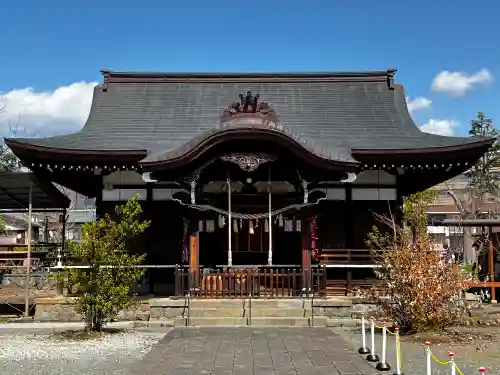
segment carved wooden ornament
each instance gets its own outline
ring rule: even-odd
[[[268,119],[269,121],[278,122],[278,117],[275,111],[269,107],[268,103],[260,101],[259,102],[260,94],[252,95],[251,91],[247,91],[246,95],[241,94],[239,95],[240,101],[231,103],[229,107],[223,111],[221,118],[223,121],[227,121],[233,118],[237,117],[256,116]]]
[[[236,164],[243,170],[247,172],[251,172],[256,170],[260,165],[273,160],[261,155],[246,154],[233,154],[229,155],[221,156],[221,160],[232,163]]]

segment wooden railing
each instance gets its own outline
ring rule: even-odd
[[[175,296],[185,296],[189,294],[194,297],[205,298],[245,298],[249,296],[253,298],[290,298],[314,295],[315,298],[326,296],[326,273],[324,267],[314,267],[310,270],[298,268],[278,268],[261,266],[253,268],[243,268],[201,269],[197,271],[179,268],[175,272]]]
[[[319,256],[321,263],[326,264],[333,264],[337,263],[342,264],[354,263],[361,264],[374,264],[374,254],[373,250],[367,249],[322,249]]]

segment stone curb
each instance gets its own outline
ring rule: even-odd
[[[26,330],[41,329],[48,330],[71,329],[82,329],[84,326],[83,322],[17,322],[13,323],[4,323],[0,324],[0,334],[5,330]],[[130,321],[125,322],[117,322],[111,323],[106,326],[107,328],[130,329],[136,327],[136,322]]]
[[[6,330],[12,331],[15,330],[70,330],[83,329],[84,325],[83,322],[37,322],[30,320],[32,321],[27,321],[4,323],[0,323],[0,334]],[[185,326],[183,325],[175,324],[175,320],[168,320],[125,321],[109,323],[105,328],[126,329],[134,329],[138,328],[155,329],[164,329],[171,328],[175,326]],[[361,321],[357,319],[326,319],[326,327],[332,328],[337,327],[357,327],[361,325]]]

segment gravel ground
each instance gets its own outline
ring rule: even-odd
[[[478,368],[482,366],[486,368],[488,374],[500,374],[500,341],[497,337],[487,342],[478,339],[478,334],[473,331],[463,333],[468,342],[455,343],[451,342],[434,343],[439,339],[434,340],[428,336],[422,339],[422,342],[406,337],[402,338],[401,347],[403,367],[402,372],[406,375],[420,375],[425,374],[426,366],[424,352],[423,341],[429,340],[431,343],[431,350],[438,359],[442,361],[448,361],[450,351],[455,353],[455,359],[456,363],[464,375],[475,374],[479,374]],[[361,333],[360,329],[348,328],[335,328],[334,331],[337,332],[353,344],[353,350],[357,350],[361,345]],[[394,336],[388,336],[387,341],[387,360],[392,368],[388,373],[392,374],[395,370],[396,358],[396,346]],[[450,374],[450,365],[440,365],[432,360],[432,375],[441,375]],[[376,335],[376,346],[379,356],[382,340],[381,335]],[[489,332],[498,335],[499,327],[490,327]],[[367,343],[370,347],[370,336],[367,334]]]
[[[0,375],[24,375],[28,374],[47,375],[71,375],[75,374],[82,375],[103,375],[128,374],[127,370],[133,364],[141,360],[161,338],[165,336],[166,332],[153,332],[123,331],[118,333],[106,334],[102,337],[96,338],[75,340],[64,338],[57,334],[52,333],[28,332],[24,330],[16,333],[12,332],[4,333],[0,332]]]

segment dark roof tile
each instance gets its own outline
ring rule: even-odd
[[[96,86],[91,111],[83,129],[77,133],[56,137],[32,139],[24,141],[30,144],[57,148],[87,150],[147,150],[149,155],[145,161],[164,159],[194,145],[193,141],[213,132],[220,126],[220,115],[229,104],[238,100],[238,95],[249,91],[260,94],[260,100],[268,103],[278,114],[281,124],[287,133],[317,155],[335,160],[354,161],[350,155],[351,150],[362,149],[409,149],[454,146],[477,142],[476,138],[446,137],[424,133],[419,130],[408,113],[403,87],[399,85],[391,85],[390,80],[371,76],[362,76],[314,79],[314,74],[298,79],[273,79],[263,74],[259,83],[258,73],[254,79],[242,78],[238,83],[238,76],[230,75],[231,79],[181,78],[177,80],[153,81],[133,80],[129,82],[110,82]]]

